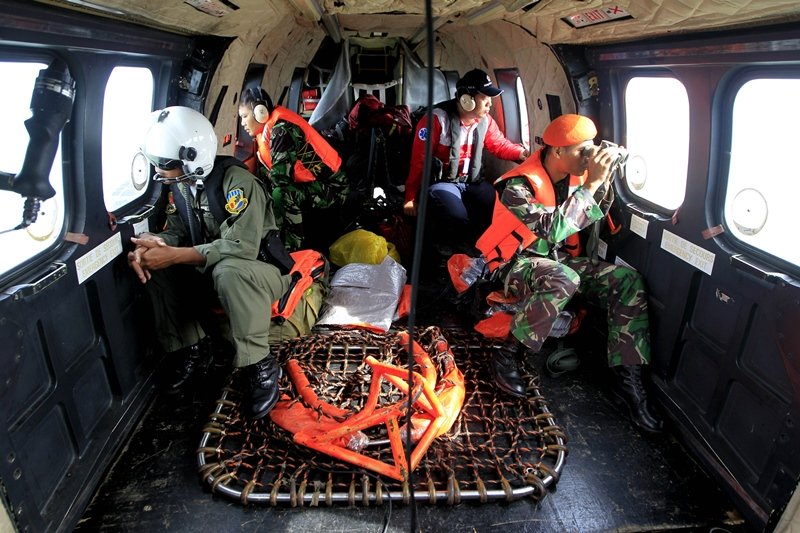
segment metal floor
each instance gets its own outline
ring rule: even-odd
[[[569,438],[569,454],[559,482],[540,503],[525,499],[510,503],[463,503],[454,507],[418,503],[415,507],[396,502],[379,506],[294,508],[262,506],[243,507],[240,503],[211,493],[197,475],[196,453],[202,428],[218,394],[218,382],[206,381],[194,391],[174,396],[155,394],[140,423],[110,469],[75,531],[175,531],[198,532],[242,531],[295,532],[411,532],[415,522],[419,531],[478,532],[583,532],[638,531],[749,532],[730,501],[696,463],[668,429],[662,436],[645,436],[633,428],[608,399],[603,388],[603,369],[596,356],[582,350],[582,364],[575,372],[552,378],[544,370],[544,355],[533,356],[532,364],[541,374],[540,389],[557,421]]]

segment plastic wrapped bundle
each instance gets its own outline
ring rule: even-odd
[[[406,278],[406,270],[388,255],[380,265],[352,263],[341,268],[334,275],[330,284],[330,292],[325,301],[323,312],[318,324],[366,326],[384,331],[389,330]]]

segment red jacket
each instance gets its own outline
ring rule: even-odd
[[[452,114],[440,106],[433,109],[433,124],[431,128],[427,128],[427,116],[423,116],[417,126],[412,148],[410,169],[406,182],[405,201],[415,200],[418,194],[424,169],[425,149],[425,140],[429,134],[432,140],[433,157],[440,159],[445,169],[444,175],[448,174],[452,139],[450,123]],[[516,161],[522,158],[525,148],[521,145],[512,143],[504,136],[491,116],[487,115],[483,120],[489,120],[484,142],[485,149],[500,159]],[[462,142],[459,159],[459,167],[463,167],[471,154],[470,143],[472,136],[472,130],[478,126],[479,120],[468,126],[461,123],[459,138]]]

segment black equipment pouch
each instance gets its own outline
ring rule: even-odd
[[[430,183],[433,184],[443,181],[444,175],[443,177],[444,170],[442,161],[436,157],[432,157],[430,177]]]
[[[266,236],[261,242],[258,258],[260,260],[278,267],[282,275],[289,274],[294,265],[294,261],[286,250],[280,238],[277,230],[273,230],[268,232]]]

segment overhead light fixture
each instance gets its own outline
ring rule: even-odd
[[[506,8],[501,4],[495,0],[486,6],[479,9],[467,15],[467,21],[469,25],[479,25],[499,18],[506,12]]]
[[[530,9],[541,0],[516,0],[510,4],[507,8],[507,12],[512,12],[516,11],[520,9],[524,9],[526,11]]]
[[[93,3],[89,1],[83,0],[65,0],[68,2],[80,6],[89,8],[103,12],[118,15],[127,15],[128,13],[119,10],[104,6]]]

